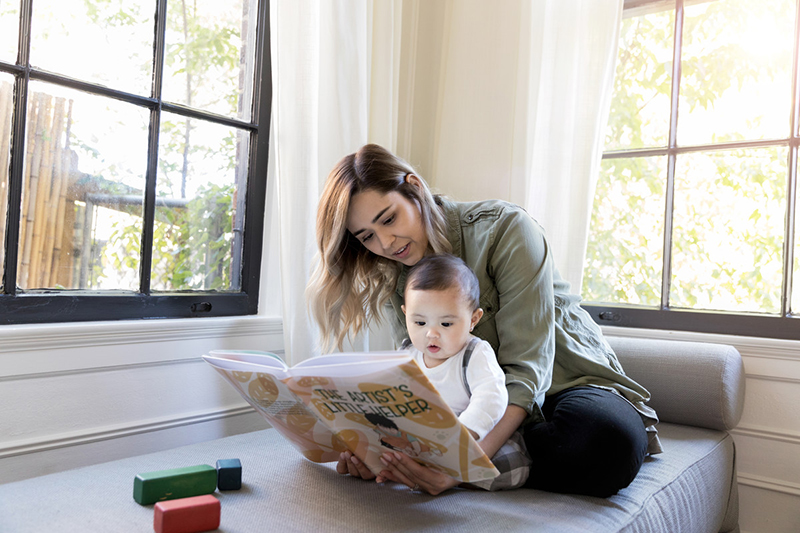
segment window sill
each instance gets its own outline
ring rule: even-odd
[[[91,322],[64,324],[35,324],[0,326],[0,360],[4,361],[0,369],[0,381],[76,372],[118,370],[134,366],[196,362],[204,351],[227,347],[235,348],[276,349],[282,347],[282,337],[272,346],[264,346],[268,336],[282,336],[282,321],[280,317],[248,316],[237,317]],[[176,343],[185,342],[185,349],[176,348]],[[230,339],[230,342],[219,342],[218,339]]]
[[[726,344],[735,346],[742,356],[778,359],[787,359],[800,361],[800,341],[779,339],[694,332],[686,331],[652,329],[606,326],[601,326],[603,333],[609,336],[645,338]]]

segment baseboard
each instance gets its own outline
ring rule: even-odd
[[[16,446],[15,450],[6,449],[6,456],[0,459],[0,484],[11,483],[58,472],[165,450],[239,434],[266,429],[268,425],[262,416],[250,408],[231,408],[203,415],[176,418],[169,422],[142,424],[137,427],[131,426],[121,431],[99,431],[82,435],[83,439],[75,438],[50,439],[22,446]],[[215,458],[209,458],[212,465]]]
[[[190,415],[177,417],[166,417],[136,424],[123,424],[85,431],[77,432],[44,439],[32,439],[25,441],[13,441],[7,444],[0,444],[0,459],[89,444],[114,439],[119,439],[141,434],[204,423],[216,420],[238,416],[254,412],[251,406],[245,404],[236,406],[196,413]]]

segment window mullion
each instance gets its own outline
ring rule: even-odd
[[[793,143],[790,149],[788,162],[789,174],[787,179],[786,198],[787,203],[785,221],[785,231],[782,288],[781,315],[785,316],[791,313],[794,255],[796,204],[796,190],[797,178],[798,146]]]
[[[669,309],[669,299],[671,283],[671,270],[674,194],[674,188],[676,161],[678,111],[679,101],[681,69],[681,52],[684,11],[683,0],[676,0],[674,45],[673,52],[671,99],[671,109],[669,129],[667,176],[665,195],[664,239],[661,294],[661,309]]]
[[[157,6],[155,32],[152,95],[156,103],[151,109],[148,145],[148,160],[144,200],[143,229],[141,242],[140,287],[140,292],[147,295],[151,294],[151,274],[156,192],[156,184],[158,169],[158,157],[161,109],[163,72],[165,49],[166,17],[167,13],[167,0],[158,0]]]
[[[781,310],[781,316],[789,315],[792,311],[791,307],[793,286],[795,230],[798,151],[797,141],[790,144],[786,190],[786,200],[785,233],[783,255],[783,268]],[[798,137],[798,127],[800,123],[800,82],[798,82],[798,64],[800,52],[798,45],[800,37],[800,3],[796,2],[792,81],[792,94],[790,124],[791,138],[794,142]]]
[[[257,128],[250,133],[250,153],[246,189],[243,228],[237,223],[235,230],[235,239],[244,240],[241,254],[241,291],[254,296],[251,306],[253,313],[257,309],[258,291],[260,283],[260,267],[262,255],[263,221],[247,215],[256,212],[265,213],[266,179],[268,168],[269,140],[269,126],[271,122],[271,104],[272,100],[270,38],[270,0],[259,0],[258,5],[259,12],[257,28],[255,78],[251,117]],[[241,200],[237,210],[241,208]]]
[[[22,194],[24,175],[25,137],[27,114],[28,88],[30,77],[30,43],[32,11],[32,0],[22,0],[21,5],[17,63],[23,68],[23,72],[15,77],[14,100],[14,108],[12,124],[12,138],[10,158],[10,170],[7,201],[8,205],[7,212],[5,244],[6,249],[3,285],[5,294],[15,295],[17,291],[17,271],[19,252],[19,238]]]

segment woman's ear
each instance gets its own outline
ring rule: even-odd
[[[410,184],[418,188],[422,188],[422,183],[419,177],[412,173],[410,173],[405,176],[405,181]]]

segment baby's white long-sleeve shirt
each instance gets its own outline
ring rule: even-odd
[[[499,365],[491,345],[487,341],[479,340],[476,344],[467,366],[466,376],[471,397],[463,383],[462,368],[464,355],[468,344],[457,354],[435,367],[427,368],[422,353],[412,346],[408,348],[420,367],[445,401],[458,416],[461,423],[474,432],[482,439],[499,421],[505,412],[508,404],[508,394],[505,384],[505,375]]]

